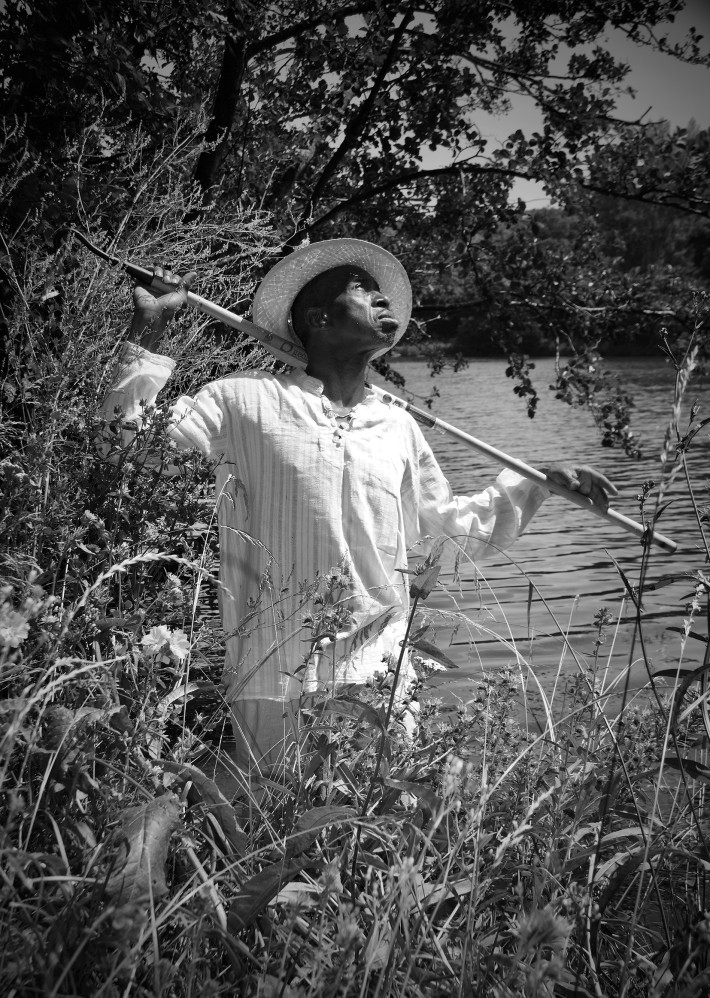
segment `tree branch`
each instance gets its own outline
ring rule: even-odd
[[[435,177],[467,173],[490,174],[524,180],[535,181],[540,179],[525,172],[503,167],[485,166],[466,162],[430,169],[412,169],[385,180],[381,184],[364,187],[348,198],[338,203],[305,227],[307,233],[315,232],[337,215],[381,194],[404,185]],[[706,217],[708,212],[708,202],[697,199],[697,205],[673,203],[663,197],[664,191],[654,197],[643,193],[635,194],[611,190],[607,187],[577,180],[581,188],[589,191],[625,200],[668,207],[686,214]],[[677,196],[668,191],[668,196]]]
[[[310,233],[318,229],[332,218],[354,206],[388,191],[406,184],[433,177],[457,174],[464,172],[487,173],[519,179],[535,180],[527,174],[502,167],[482,166],[466,163],[458,163],[443,167],[424,169],[413,169],[390,178],[379,185],[364,187],[349,198],[338,203],[306,227],[306,231]]]
[[[320,198],[327,185],[356,140],[364,134],[366,126],[376,100],[383,86],[387,76],[393,64],[407,25],[412,15],[411,6],[405,13],[399,26],[395,31],[386,57],[367,97],[361,104],[345,129],[345,133],[341,142],[324,168],[314,186],[310,195],[307,216],[312,213],[313,208]]]
[[[353,15],[369,12],[379,7],[376,0],[363,0],[363,2],[349,5],[328,14],[327,21],[322,15],[306,20],[297,23],[270,35],[252,42],[247,46],[247,59],[250,60],[254,56],[279,45],[283,42],[295,37],[304,32],[318,27],[326,23],[332,23]]]
[[[239,94],[246,66],[246,36],[242,33],[236,35],[231,33],[226,36],[221,67],[210,121],[205,134],[205,141],[210,145],[200,153],[195,170],[195,178],[204,192],[209,191],[215,184],[218,172],[227,154],[229,137],[235,118]]]
[[[205,134],[205,140],[211,147],[200,154],[195,170],[195,178],[205,193],[216,184],[219,171],[229,151],[229,140],[236,114],[239,95],[248,63],[255,56],[324,23],[323,15],[303,21],[258,40],[248,42],[248,34],[244,21],[245,15],[241,8],[233,13],[233,30],[226,35],[222,61],[212,111],[212,116]],[[377,5],[376,0],[365,0],[342,7],[328,16],[328,22],[375,9]]]

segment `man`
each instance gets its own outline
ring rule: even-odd
[[[238,764],[245,772],[277,763],[294,732],[300,695],[368,681],[390,656],[398,656],[407,616],[408,586],[402,570],[412,549],[422,555],[437,541],[476,560],[506,547],[520,534],[549,492],[507,470],[483,494],[455,498],[418,426],[403,410],[380,401],[365,384],[369,361],[390,349],[405,332],[411,312],[411,290],[405,270],[387,250],[356,239],[335,239],[301,248],[277,264],[264,279],[254,299],[254,322],[306,347],[308,369],[274,376],[260,371],[236,374],[204,387],[194,398],[183,397],[173,406],[170,434],[180,448],[196,448],[216,461],[221,582],[234,598],[222,600],[222,620],[227,639],[227,659],[223,681],[232,712]],[[138,417],[141,400],[151,404],[174,368],[171,359],[152,353],[173,313],[183,304],[192,273],[183,280],[158,269],[155,275],[176,290],[164,296],[139,286],[135,292],[135,311],[122,371],[103,407],[109,420],[119,405],[129,420]],[[554,466],[547,474],[605,506],[615,487],[592,468]]]

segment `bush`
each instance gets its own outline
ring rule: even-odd
[[[409,742],[399,722],[387,729],[395,665],[360,699],[347,693],[303,708],[303,739],[293,765],[248,788],[229,764],[218,673],[223,646],[214,608],[216,556],[210,467],[197,455],[171,452],[160,413],[147,412],[149,430],[180,473],[173,479],[141,471],[131,448],[109,463],[98,457],[93,440],[103,431],[97,413],[127,317],[127,292],[120,279],[69,244],[52,254],[31,221],[22,233],[6,237],[4,302],[10,344],[2,398],[2,591],[0,595],[0,933],[0,977],[6,994],[211,996],[462,995],[702,995],[708,988],[707,815],[703,786],[710,773],[694,749],[705,744],[703,700],[693,691],[710,670],[676,671],[670,696],[655,676],[652,697],[610,716],[596,660],[610,617],[600,610],[595,645],[588,659],[577,653],[578,672],[534,736],[519,716],[519,670],[483,678],[470,702],[448,707],[423,699],[418,740]],[[251,295],[253,273],[273,245],[264,219],[250,210],[202,211],[188,234],[181,221],[200,206],[184,192],[180,137],[153,175],[144,172],[137,135],[134,159],[110,190],[122,213],[113,234],[142,257],[210,269],[208,295],[232,302]],[[255,349],[185,315],[166,347],[182,361],[175,392],[188,391],[221,372],[268,361]],[[679,369],[675,425],[681,443],[678,469],[701,424],[679,430],[680,402],[696,357],[692,341]],[[707,613],[709,584],[704,566],[697,573],[683,642],[697,639],[693,621]],[[101,236],[102,200],[94,190],[83,225]],[[676,459],[672,433],[665,449],[669,469]],[[423,684],[432,662],[418,660]],[[708,512],[696,504],[700,531]]]

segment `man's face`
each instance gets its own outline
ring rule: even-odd
[[[340,345],[350,344],[354,347],[372,348],[378,350],[392,345],[398,328],[398,322],[390,309],[389,299],[381,292],[377,283],[371,275],[361,268],[353,266],[341,266],[323,274],[323,289],[330,304],[324,307],[330,324],[334,328]]]

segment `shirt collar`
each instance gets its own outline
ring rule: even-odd
[[[320,397],[324,397],[324,385],[321,380],[307,374],[304,369],[294,369],[292,373],[293,378],[303,391]],[[376,396],[374,391],[368,383],[365,387],[365,395],[362,401],[357,405],[370,403]]]

